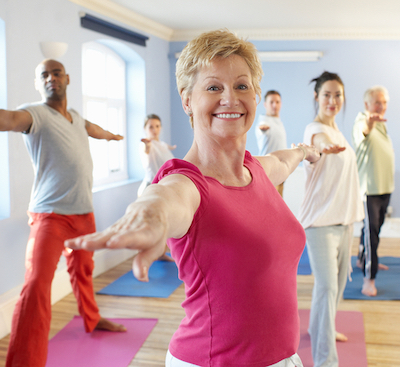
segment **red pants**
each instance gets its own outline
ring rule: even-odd
[[[19,299],[14,310],[10,340],[6,363],[6,367],[44,367],[46,363],[51,316],[51,284],[62,252],[66,258],[67,265],[74,294],[77,300],[79,312],[84,320],[86,332],[91,332],[97,324],[100,318],[99,311],[94,297],[92,277],[92,272],[94,267],[93,252],[65,250],[64,245],[64,240],[86,234],[95,232],[95,223],[93,213],[82,215],[62,215],[51,213],[29,213],[31,230],[26,252],[26,267],[25,282]]]

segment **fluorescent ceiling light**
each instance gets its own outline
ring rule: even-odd
[[[319,51],[270,51],[266,52],[259,52],[259,56],[262,62],[304,62],[317,61],[323,56],[323,52]]]

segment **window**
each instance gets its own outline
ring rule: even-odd
[[[84,117],[91,122],[100,126],[104,129],[120,135],[126,136],[126,67],[125,62],[119,55],[109,48],[97,42],[91,42],[83,44],[82,61],[83,112]],[[108,142],[104,140],[90,139],[90,148],[94,166],[93,171],[94,185],[97,186],[127,179],[127,155],[126,140]]]

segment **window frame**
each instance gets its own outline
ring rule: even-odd
[[[84,118],[95,124],[102,125],[97,122],[88,118],[88,105],[92,102],[103,104],[107,110],[110,108],[116,108],[120,114],[120,122],[117,129],[108,126],[102,126],[103,128],[112,132],[117,133],[125,137],[127,133],[127,115],[126,111],[127,107],[127,95],[126,80],[127,66],[125,60],[117,53],[113,49],[95,41],[91,41],[82,44],[82,86],[83,108],[83,114]],[[86,94],[87,90],[85,87],[85,58],[87,50],[94,50],[100,52],[106,57],[112,57],[121,66],[123,66],[123,90],[124,88],[123,98],[112,98],[105,96],[100,97]],[[111,144],[118,144],[120,160],[119,161],[120,169],[115,171],[110,168],[110,153],[108,150],[108,171],[107,176],[103,177],[97,177],[93,176],[93,188],[123,181],[128,179],[127,143],[125,138],[117,142],[113,141],[105,142],[109,151],[112,147]],[[95,157],[92,147],[95,142],[91,142],[91,151],[93,163],[93,173],[95,173],[95,166],[98,162]],[[106,74],[110,71],[106,69]],[[107,78],[107,74],[103,77]]]

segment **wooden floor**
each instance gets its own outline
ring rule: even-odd
[[[137,367],[155,366],[160,367],[164,366],[164,360],[170,338],[184,316],[184,313],[180,305],[184,298],[184,289],[182,284],[168,299],[124,297],[117,297],[102,295],[96,295],[102,316],[128,318],[140,317],[145,318],[158,318],[158,323],[136,356],[129,365]],[[368,363],[368,367],[395,367],[400,366],[400,301],[373,301],[345,300],[339,305],[339,310],[353,310],[362,312],[364,316],[365,334]],[[53,306],[53,317],[51,325],[50,338],[66,325],[77,313],[76,303],[72,293]],[[298,291],[299,309],[309,309],[311,302],[311,294],[313,283],[313,276],[298,276]],[[98,277],[94,281],[95,291],[99,290],[131,269],[131,261],[129,260]],[[379,251],[379,256],[395,256],[400,257],[400,239],[381,239]],[[0,367],[4,367],[6,351],[8,343],[8,336],[0,340]],[[353,253],[356,253],[358,240],[354,238]]]

